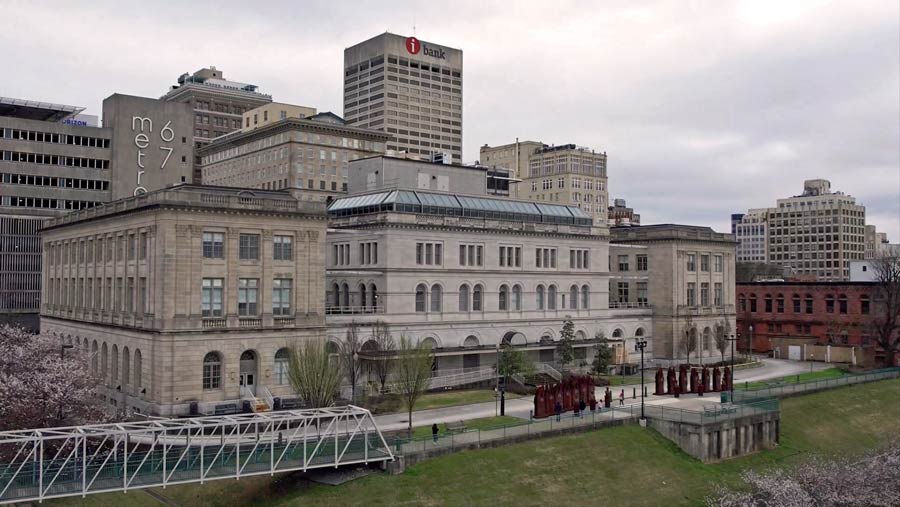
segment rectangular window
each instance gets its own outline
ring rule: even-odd
[[[702,273],[703,272],[709,272],[709,255],[700,255],[700,261],[701,261],[700,265]]]
[[[715,272],[719,273],[723,272],[723,256],[721,255],[715,255],[714,258],[714,268]]]
[[[625,272],[629,271],[629,260],[628,255],[618,255],[618,271]]]
[[[134,277],[127,277],[127,284],[125,290],[126,291],[125,296],[126,300],[125,305],[125,311],[130,313],[134,312]]]
[[[468,266],[483,266],[483,245],[460,244],[460,259],[461,265]]]
[[[628,303],[629,299],[629,282],[617,282],[617,303]]]
[[[709,306],[709,283],[703,282],[701,285],[701,291],[700,295],[702,297],[700,302],[701,306]]]
[[[696,306],[696,284],[693,282],[689,282],[687,285],[687,306]]]
[[[648,305],[648,293],[647,282],[637,282],[637,303],[641,305]]]
[[[416,263],[419,265],[442,265],[442,243],[432,243],[416,242]]]
[[[202,235],[203,258],[224,258],[224,233],[204,232]]]
[[[258,305],[258,279],[254,279],[240,278],[238,288],[238,314],[244,316],[257,315]]]
[[[293,237],[285,235],[275,235],[273,238],[273,256],[274,260],[281,260],[288,261],[293,260],[293,250],[292,243]]]
[[[144,232],[140,233],[139,248],[139,260],[145,260],[147,252],[148,246],[148,237],[147,233]]]
[[[718,282],[714,284],[714,306],[719,307],[723,306],[723,284]]]
[[[273,284],[272,303],[273,307],[272,312],[274,316],[287,316],[291,315],[292,290],[292,279],[274,279]]]
[[[223,314],[223,279],[219,278],[204,278],[202,281],[202,294],[201,309],[203,317],[221,317]]]
[[[259,260],[259,244],[260,236],[257,234],[240,234],[239,239],[239,260]]]
[[[696,255],[694,254],[687,254],[687,271],[692,272],[696,271]]]
[[[636,257],[636,271],[648,271],[648,256],[645,254],[637,254]]]

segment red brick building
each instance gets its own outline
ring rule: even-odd
[[[819,344],[846,345],[857,345],[865,349],[875,346],[876,340],[866,327],[874,307],[872,302],[877,286],[871,282],[789,282],[760,282],[738,283],[736,287],[737,326],[741,337],[735,346],[744,351],[752,336],[752,347],[755,352],[769,353],[772,349],[772,338],[783,337],[816,338]]]

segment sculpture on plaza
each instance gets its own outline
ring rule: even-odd
[[[588,375],[568,377],[557,383],[537,386],[534,397],[534,409],[533,413],[535,418],[542,418],[554,415],[557,402],[561,405],[562,412],[571,411],[583,400],[587,406],[592,402],[596,403],[595,399],[593,379]]]
[[[665,395],[665,383],[663,369],[658,367],[655,378],[655,390],[654,395]]]

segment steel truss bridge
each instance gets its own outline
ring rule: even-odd
[[[136,489],[241,477],[393,460],[393,455],[368,409],[352,406],[180,419],[157,419],[135,422],[0,432],[0,504]]]

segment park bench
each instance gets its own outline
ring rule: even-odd
[[[284,410],[291,410],[295,409],[302,408],[303,404],[300,398],[282,398],[281,403],[281,408]]]
[[[460,420],[455,422],[446,422],[445,426],[448,433],[460,433],[466,431],[466,426],[465,422]]]
[[[230,415],[239,413],[238,404],[230,403],[228,404],[222,404],[216,405],[214,411],[214,415],[218,416],[223,415]]]

